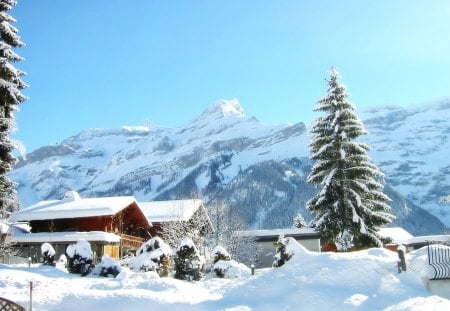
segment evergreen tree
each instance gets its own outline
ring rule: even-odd
[[[355,112],[355,108],[347,99],[349,95],[336,70],[332,67],[327,95],[318,101],[316,111],[326,114],[317,119],[311,130],[311,142],[310,146],[311,158],[316,161],[308,177],[308,182],[320,187],[320,192],[307,203],[307,208],[315,214],[313,224],[321,233],[324,242],[333,242],[345,236],[352,236],[355,246],[381,246],[382,242],[377,232],[380,227],[391,222],[394,217],[390,213],[389,198],[381,192],[383,186],[378,180],[384,176],[368,156],[369,146],[354,140],[359,137],[368,134]]]
[[[198,250],[193,241],[189,238],[185,238],[181,240],[180,245],[177,250],[176,255],[174,259],[175,265],[175,273],[174,277],[177,279],[186,280],[192,281],[191,280],[199,281],[203,276],[204,264],[204,258],[200,254]]]
[[[307,227],[307,224],[304,218],[301,214],[298,214],[294,217],[293,222],[293,227],[296,228],[303,228]]]
[[[19,91],[23,89],[27,86],[20,78],[26,73],[15,68],[12,64],[23,59],[12,51],[13,48],[20,47],[24,45],[18,34],[18,30],[9,23],[15,22],[15,19],[7,13],[16,4],[16,0],[0,0],[0,217],[5,217],[8,211],[12,211],[18,209],[18,202],[14,187],[16,186],[6,175],[12,168],[16,160],[11,152],[16,148],[16,144],[10,139],[10,135],[14,128],[14,112],[18,109],[17,106],[27,98]]]

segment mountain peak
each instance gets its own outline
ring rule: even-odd
[[[239,117],[244,117],[245,115],[244,111],[237,99],[230,100],[221,100],[209,106],[202,114],[203,117],[211,115],[217,117],[228,117],[232,116]]]

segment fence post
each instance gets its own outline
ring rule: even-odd
[[[32,297],[33,287],[33,283],[34,282],[30,281],[30,296],[29,307],[29,311],[32,311]]]
[[[405,251],[406,250],[404,246],[402,245],[400,246],[399,246],[397,250],[399,258],[399,263],[398,269],[399,267],[399,273],[400,273],[407,270],[406,268]]]

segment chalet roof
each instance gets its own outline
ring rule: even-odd
[[[404,244],[414,236],[404,229],[400,227],[393,227],[389,228],[385,227],[387,228],[379,228],[378,233],[381,237],[385,238],[389,238],[393,240],[391,241],[396,244]]]
[[[9,219],[10,222],[57,219],[102,216],[114,215],[116,214],[131,204],[136,203],[137,205],[136,199],[132,196],[93,198],[82,198],[75,192],[71,191],[65,194],[64,199],[58,200],[42,201],[20,210],[12,214]]]
[[[155,201],[149,202],[138,202],[141,208],[146,217],[152,221],[152,223],[157,223],[177,221],[188,221],[199,208],[203,206],[203,202],[198,199],[188,199],[186,200]]]
[[[100,231],[91,231],[89,232],[51,232],[29,233],[16,233],[10,237],[10,241],[14,243],[42,243],[46,242],[50,243],[67,242],[76,242],[79,240],[85,240],[91,242],[120,243],[120,236],[112,233],[108,233]]]

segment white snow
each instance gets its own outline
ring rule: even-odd
[[[247,274],[235,279],[225,279],[209,277],[197,282],[190,282],[168,278],[160,278],[154,273],[132,272],[126,268],[115,278],[104,278],[93,276],[82,277],[67,273],[59,263],[56,267],[38,265],[26,266],[12,265],[0,265],[0,296],[15,301],[28,308],[29,302],[29,282],[33,282],[33,310],[107,310],[111,311],[126,310],[247,310],[398,310],[406,311],[431,310],[450,310],[450,300],[435,295],[428,291],[419,273],[410,269],[400,274],[397,273],[397,253],[382,249],[374,249],[345,253],[316,253],[307,251],[299,245],[292,245],[295,253],[292,259],[280,268],[272,268],[257,270],[254,276]],[[411,266],[425,253],[423,249],[406,254],[407,264]]]
[[[147,218],[152,222],[160,222],[181,221],[185,221],[189,220],[192,216],[203,204],[201,200],[195,199],[189,200],[182,200],[160,201],[143,202],[139,202],[139,205]]]
[[[118,261],[115,259],[105,254],[106,255],[103,255],[100,263],[96,265],[92,271],[93,276],[94,275],[100,275],[105,272],[104,271],[109,269],[113,270],[117,270],[116,271],[118,275],[120,273],[122,269]]]
[[[224,276],[224,278],[228,279],[232,279],[246,277],[250,276],[251,272],[250,268],[249,268],[245,265],[241,263],[239,263],[234,260],[219,260],[218,262],[214,264],[213,269],[214,271],[219,270]]]
[[[192,248],[196,251],[194,252],[198,252],[197,248],[192,240],[192,239],[186,237],[181,240],[179,245],[178,250],[180,250],[184,248]]]
[[[398,244],[404,244],[408,242],[413,236],[403,228],[399,227],[387,228],[379,228],[378,233],[381,237],[386,238],[391,238],[393,243]]]
[[[67,253],[70,257],[75,257],[73,256],[78,255],[86,259],[92,259],[93,257],[93,253],[90,245],[88,241],[82,240],[78,240],[76,244],[69,245],[66,251]]]
[[[54,256],[56,253],[54,249],[51,245],[52,244],[47,243],[43,243],[41,246],[41,254],[43,254],[47,253],[47,256]]]
[[[5,221],[1,219],[0,220],[0,234],[6,234],[8,232],[9,228],[9,226],[6,221]]]
[[[18,243],[32,243],[55,242],[75,242],[79,240],[94,241],[100,241],[114,243],[120,243],[120,236],[115,234],[100,231],[80,232],[74,232],[49,232],[31,233],[15,232],[11,237],[11,242]]]
[[[129,265],[132,270],[137,271],[150,271],[157,268],[157,265],[160,261],[163,256],[170,257],[172,254],[172,252],[169,245],[165,243],[160,237],[155,237],[145,242],[136,252],[136,256],[131,260]]]
[[[119,212],[119,211],[136,202],[135,198],[132,196],[110,197],[98,198],[80,198],[77,192],[70,191],[60,200],[42,201],[20,210],[12,214],[9,219],[10,222],[14,222],[38,220],[42,220],[68,218],[89,217],[95,216],[114,215]]]
[[[227,250],[223,247],[219,245],[212,250],[212,254],[214,258],[221,256],[229,258],[231,258],[231,256]]]

